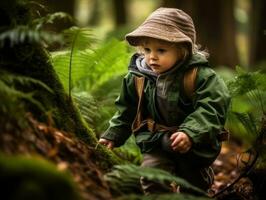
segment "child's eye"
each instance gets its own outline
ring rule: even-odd
[[[159,54],[160,53],[165,53],[166,51],[166,49],[161,49],[161,48],[157,50]]]
[[[147,53],[151,52],[150,51],[150,49],[148,48],[144,48],[144,52]]]

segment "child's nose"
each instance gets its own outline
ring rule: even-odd
[[[150,54],[150,59],[154,60],[158,59],[156,52],[153,52],[153,50]]]

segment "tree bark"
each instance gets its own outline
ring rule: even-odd
[[[126,15],[127,11],[126,4],[125,0],[113,0],[114,8],[115,24],[116,27],[119,27],[125,25],[127,21],[127,13]]]
[[[250,2],[252,2],[251,9],[250,30],[250,35],[249,33],[250,39],[249,38],[250,44],[250,50],[249,61],[249,65],[253,66],[260,63],[261,62],[266,60],[265,46],[266,44],[266,22],[265,18],[266,2],[262,0],[254,0]]]
[[[56,12],[60,11],[65,12],[71,15],[72,16],[74,15],[75,1],[76,0],[58,0],[54,1],[47,1],[47,3],[52,12]],[[51,3],[48,3],[49,2]]]
[[[100,4],[99,0],[94,0],[89,2],[91,2],[91,5],[89,5],[93,8],[91,8],[88,22],[88,25],[93,26],[94,26],[98,25],[100,20],[99,21],[100,17],[100,12],[99,10]]]
[[[163,0],[162,2],[162,6],[165,7],[170,7],[177,8],[182,10],[191,16],[193,15],[194,7],[193,0],[177,0],[179,1],[173,0]]]

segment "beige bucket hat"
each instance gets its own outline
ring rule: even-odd
[[[131,46],[139,46],[139,39],[142,37],[149,37],[177,43],[184,42],[190,44],[191,52],[193,52],[194,47],[196,40],[196,33],[193,21],[190,16],[183,11],[175,8],[159,8],[152,13],[148,17],[138,28],[131,32],[126,35],[125,38]]]

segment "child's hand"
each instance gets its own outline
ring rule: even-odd
[[[113,141],[102,138],[100,138],[99,141],[99,143],[105,146],[109,149],[113,149],[114,145],[114,142]]]
[[[171,146],[174,151],[177,151],[181,153],[185,153],[190,150],[191,146],[192,146],[192,142],[188,135],[186,133],[182,132],[176,132],[171,135],[170,140],[172,141]]]

